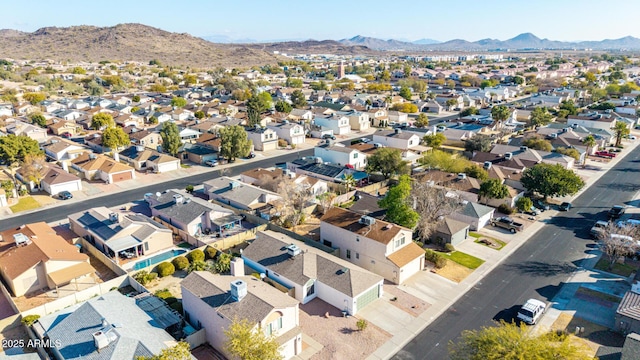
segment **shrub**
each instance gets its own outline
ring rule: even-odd
[[[29,315],[22,318],[21,323],[29,327],[33,325],[40,317],[40,315],[36,315],[38,314],[34,315]]]
[[[286,140],[282,139],[278,139],[278,147],[282,147],[283,148],[288,146],[288,142]]]
[[[446,243],[444,246],[445,251],[448,252],[454,252],[455,250],[455,246],[450,243]]]
[[[187,185],[185,189],[186,192],[189,193],[193,193],[194,189],[194,186],[192,185]]]
[[[434,251],[430,250],[426,250],[425,252],[425,256],[426,260],[434,264],[437,269],[443,268],[446,264],[446,259],[440,254]]]
[[[151,282],[157,278],[158,274],[156,273],[150,273],[145,270],[142,270],[133,275],[133,278],[143,286]]]
[[[215,259],[217,256],[218,252],[216,248],[209,246],[208,245],[205,249],[206,260],[207,259]]]
[[[173,294],[167,289],[163,289],[155,292],[155,296],[165,301],[167,304],[171,304],[177,301],[177,300]]]
[[[226,273],[230,271],[230,264],[232,259],[232,255],[225,253],[221,253],[218,257],[213,267],[213,270],[217,273]]]
[[[366,329],[368,324],[366,320],[362,319],[359,319],[356,324],[357,327],[359,331],[362,331]]]
[[[420,241],[414,240],[415,245],[416,244],[422,248],[424,247],[424,243]]]
[[[533,205],[533,203],[531,199],[527,197],[520,197],[516,202],[516,206],[519,210],[524,212],[525,211],[530,210]]]
[[[186,256],[191,263],[195,262],[196,261],[204,261],[205,257],[205,255],[203,251],[198,249],[196,249],[187,254],[187,256]]]
[[[189,262],[187,258],[184,256],[180,256],[173,259],[172,262],[176,270],[183,270],[187,268],[189,266]]]
[[[183,306],[181,302],[180,301],[176,301],[168,305],[171,307],[171,308],[177,311],[181,314],[183,314],[184,313],[183,308]]]
[[[498,207],[499,212],[504,213],[502,214],[510,215],[514,213],[515,212],[514,208],[513,208],[506,204],[500,204]]]
[[[157,265],[157,271],[159,276],[161,277],[165,277],[171,275],[175,272],[175,268],[173,264],[169,262],[163,262]]]

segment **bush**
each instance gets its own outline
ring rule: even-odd
[[[176,270],[182,270],[186,269],[189,265],[189,263],[188,259],[184,256],[180,256],[173,259],[172,262]]]
[[[173,264],[169,262],[163,262],[157,265],[157,271],[159,276],[161,277],[165,277],[171,275],[175,272],[175,268]]]
[[[194,189],[194,186],[192,185],[187,185],[185,189],[186,192],[189,193],[193,193]]]
[[[206,260],[207,259],[215,259],[217,256],[218,252],[216,248],[209,246],[208,245],[205,249]]]
[[[423,242],[414,240],[414,243],[422,248],[424,247],[424,243]]]
[[[502,214],[510,215],[514,213],[515,211],[515,209],[506,204],[500,204],[498,207],[499,212],[504,213]]]
[[[173,294],[167,289],[163,289],[155,292],[155,296],[165,301],[167,304],[171,304],[177,301],[177,300]]]
[[[425,256],[426,260],[434,264],[437,269],[443,268],[446,264],[446,259],[440,254],[434,251],[430,250],[426,250],[425,252]]]
[[[142,270],[133,275],[133,278],[143,286],[151,282],[157,278],[158,274],[156,273],[150,273],[145,270]]]
[[[454,252],[455,250],[455,246],[450,243],[446,243],[444,246],[445,251],[448,252]]]
[[[368,324],[366,320],[362,319],[359,319],[356,324],[357,327],[359,331],[362,331],[366,329]]]
[[[187,254],[187,259],[192,263],[196,261],[204,261],[205,257],[205,255],[203,251],[198,249],[196,249]]]
[[[21,323],[29,327],[33,325],[40,317],[40,315],[36,315],[38,314],[34,315],[29,315],[22,318]]]
[[[180,301],[176,301],[168,305],[171,307],[171,308],[177,311],[181,314],[184,314],[183,307],[182,303]]]
[[[516,205],[517,209],[523,212],[529,210],[533,205],[533,203],[531,199],[527,197],[521,197],[516,201]]]
[[[279,147],[283,148],[288,146],[288,142],[286,140],[282,139],[278,139],[278,147]]]

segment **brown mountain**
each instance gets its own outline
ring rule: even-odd
[[[247,44],[246,46],[256,49],[261,49],[269,52],[278,51],[281,53],[294,54],[298,54],[302,53],[307,54],[324,54],[347,55],[369,55],[379,53],[376,51],[371,49],[366,46],[358,45],[344,44],[338,41],[330,40],[324,40],[320,41],[316,40],[308,40],[304,41],[292,41],[268,43]]]
[[[280,58],[269,51],[256,47],[239,44],[215,44],[184,33],[173,33],[140,24],[120,24],[112,27],[76,26],[63,28],[53,27],[42,28],[32,33],[25,33],[13,30],[0,30],[0,53],[4,57],[16,59],[46,59],[78,61],[89,61],[113,60],[150,62],[154,58],[165,64],[203,68],[224,67],[243,67],[276,63]]]

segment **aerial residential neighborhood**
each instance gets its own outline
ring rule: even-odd
[[[139,24],[54,27],[35,29],[16,23],[0,33],[0,358],[15,359],[458,359],[503,358],[640,359],[640,164],[640,40],[627,33],[575,33],[595,41],[551,40],[526,33],[513,38],[464,25],[468,40],[485,33],[492,37],[477,41],[417,39],[436,30],[422,27],[413,35],[393,35],[400,40],[360,36],[335,40],[267,40],[292,37],[264,27],[258,41],[236,35],[195,37],[183,21],[156,27]],[[309,36],[339,39],[311,26]],[[374,15],[339,29],[350,33]],[[437,37],[454,38],[459,30],[449,29]],[[17,22],[28,9],[15,8]],[[134,17],[146,11],[132,4]],[[221,4],[219,16],[226,17],[227,4]],[[218,30],[231,25],[225,17]],[[326,29],[339,24],[328,19]]]

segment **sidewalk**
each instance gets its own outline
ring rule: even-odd
[[[394,328],[399,328],[392,338],[367,358],[368,360],[389,359],[420,333],[432,322],[448,309],[470,289],[526,242],[529,238],[545,225],[546,221],[557,214],[557,210],[548,210],[539,215],[536,221],[524,230],[516,237],[505,235],[489,229],[481,232],[500,239],[508,240],[507,245],[499,251],[474,243],[471,238],[455,247],[459,250],[486,261],[461,282],[456,283],[426,271],[415,275],[399,287],[404,291],[430,304],[427,310],[418,316],[404,321],[396,321]],[[539,325],[549,327],[568,306],[568,299],[572,299],[575,292],[580,286],[575,283],[595,283],[604,279],[612,280],[614,290],[598,287],[599,291],[613,293],[618,296],[623,286],[623,280],[613,275],[604,274],[597,271],[585,270],[593,268],[600,255],[592,255],[581,264],[581,268],[559,292],[553,300],[554,305],[558,298],[558,304],[551,307]],[[577,197],[639,145],[640,139],[632,142],[624,141],[625,149],[621,155],[606,163],[588,159],[587,169],[575,168],[576,172],[585,180],[585,187],[575,195],[557,200],[569,201]],[[357,315],[384,329],[391,320],[379,309],[365,308]],[[605,317],[601,317],[600,323],[604,322]]]

